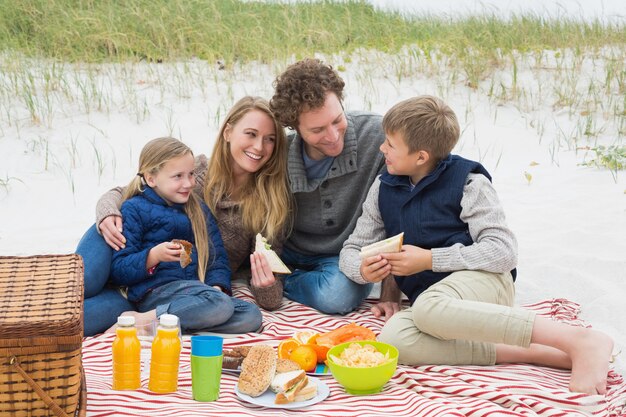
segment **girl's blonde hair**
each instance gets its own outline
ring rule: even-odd
[[[143,147],[139,159],[139,167],[137,175],[133,178],[126,188],[123,197],[123,201],[137,195],[141,194],[147,185],[143,179],[146,174],[155,175],[170,160],[190,154],[193,156],[192,150],[182,142],[177,139],[169,137],[162,137],[150,141]],[[203,283],[207,267],[209,256],[209,243],[206,219],[199,200],[197,196],[192,191],[188,200],[184,205],[185,212],[189,218],[191,223],[194,236],[196,249],[198,256],[198,277]]]
[[[238,101],[231,109],[221,127],[209,162],[204,191],[204,200],[213,213],[217,213],[217,204],[225,196],[232,192],[233,178],[232,160],[229,143],[225,138],[224,133],[228,126],[233,126],[240,121],[242,117],[252,110],[257,110],[266,114],[272,121],[275,127],[276,137],[273,151],[268,161],[256,172],[250,176],[250,180],[238,192],[240,199],[240,208],[244,228],[253,233],[262,233],[271,242],[278,238],[287,234],[287,225],[290,224],[291,198],[287,178],[287,140],[284,130],[271,111],[267,100],[259,97],[246,96]]]

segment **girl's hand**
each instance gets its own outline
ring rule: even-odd
[[[368,257],[363,259],[361,263],[360,270],[361,276],[367,281],[373,283],[379,282],[386,278],[391,272],[391,266],[388,261],[379,254],[374,256]]]
[[[411,245],[403,245],[401,252],[393,253],[384,253],[380,255],[388,261],[391,267],[391,273],[395,276],[408,276],[426,270],[432,270],[432,254],[430,250]]]
[[[164,242],[152,248],[149,252],[147,262],[147,268],[149,269],[156,265],[160,262],[180,262],[180,256],[183,250],[182,246],[180,244],[169,242]]]
[[[255,251],[254,253],[250,255],[251,273],[251,283],[253,286],[262,288],[271,286],[275,283],[276,279],[266,259],[264,254]]]

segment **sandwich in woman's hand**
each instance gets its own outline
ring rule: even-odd
[[[289,269],[275,252],[275,251],[271,249],[271,245],[267,243],[267,239],[263,237],[259,232],[256,236],[255,245],[255,252],[262,252],[265,256],[270,267],[273,273],[290,274],[291,272]]]
[[[191,263],[191,255],[193,244],[185,240],[177,239],[173,239],[172,242],[180,245],[182,250],[180,256],[180,264],[183,269]]]
[[[400,252],[402,248],[403,243],[403,239],[404,231],[402,233],[366,246],[362,247],[360,253],[360,258],[362,259],[380,254],[381,253],[387,253]]]

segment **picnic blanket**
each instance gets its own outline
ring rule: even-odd
[[[606,396],[578,394],[568,391],[569,371],[519,364],[488,366],[426,366],[412,367],[399,365],[394,375],[380,394],[365,396],[348,395],[332,376],[320,376],[330,389],[330,395],[323,401],[305,408],[288,410],[262,407],[244,402],[237,397],[234,390],[239,375],[224,372],[222,376],[219,401],[204,403],[192,400],[190,366],[190,336],[183,337],[178,392],[170,394],[154,394],[147,389],[148,379],[142,377],[142,387],[134,391],[115,391],[111,389],[111,345],[114,335],[105,334],[83,339],[83,357],[88,393],[87,412],[89,416],[287,416],[296,415],[319,416],[544,416],[626,416],[626,384],[621,376],[612,370],[609,376],[609,391]],[[277,346],[280,340],[290,337],[297,331],[307,330],[325,332],[351,322],[366,326],[378,334],[384,322],[371,314],[370,309],[378,300],[368,299],[359,309],[345,316],[326,315],[295,302],[284,300],[280,311],[264,312],[263,332],[240,335],[224,340],[225,348],[263,343]],[[524,306],[542,315],[575,325],[585,325],[578,317],[579,304],[563,299],[552,299]],[[235,284],[234,291],[237,296],[247,300],[253,299],[245,285]]]

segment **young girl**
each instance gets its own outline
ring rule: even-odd
[[[253,304],[231,297],[230,270],[222,239],[214,218],[208,209],[193,192],[195,186],[193,153],[185,144],[173,138],[158,138],[147,143],[141,152],[138,173],[125,190],[121,210],[126,243],[124,248],[114,253],[111,268],[111,277],[113,284],[127,288],[128,300],[133,303],[141,314],[126,312],[136,315],[139,322],[154,320],[162,314],[167,313],[178,315],[183,332],[210,331],[226,333],[243,333],[256,331],[261,327],[262,318],[259,309]],[[182,246],[171,241],[174,239],[187,240],[193,244],[190,264],[183,268],[180,263]]]

